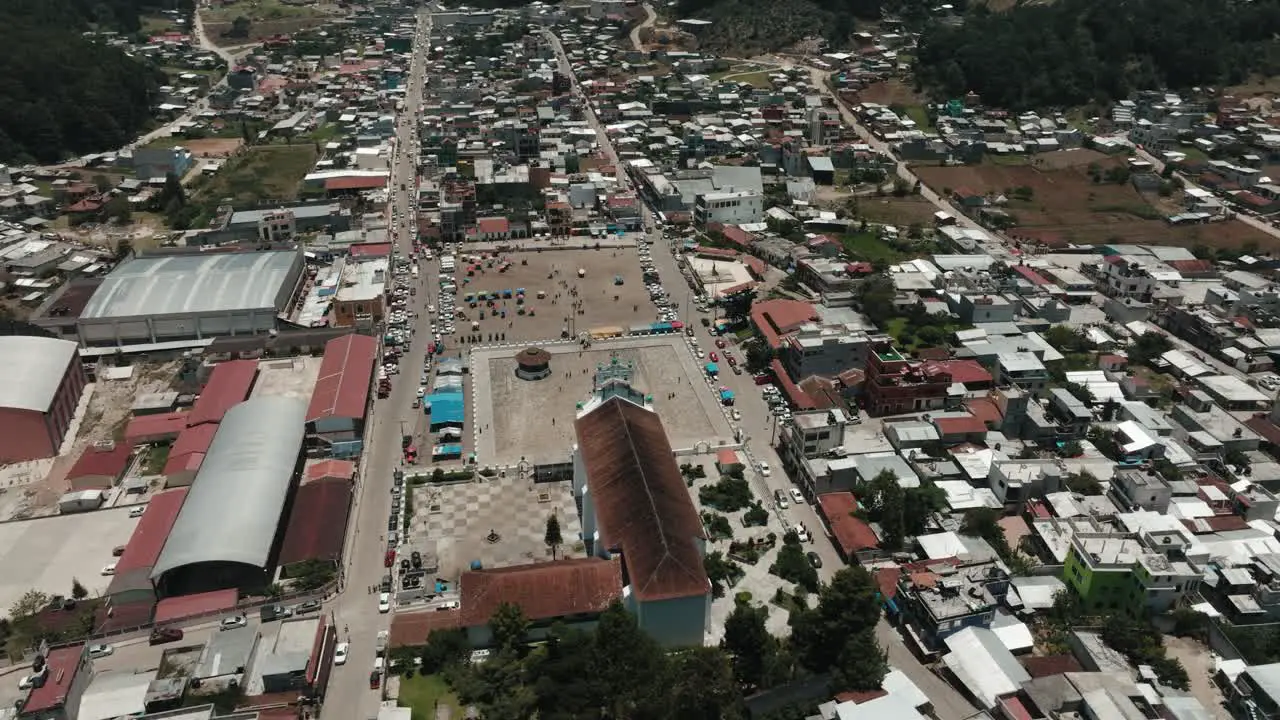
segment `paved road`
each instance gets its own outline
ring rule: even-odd
[[[656,20],[656,14],[652,7],[649,3],[644,3],[642,6],[646,14],[646,19],[631,30],[630,37],[633,47],[637,50],[643,50],[643,45],[640,38],[642,30],[652,26]]]
[[[375,401],[370,418],[371,424],[352,516],[354,520],[346,545],[345,590],[330,607],[339,628],[340,641],[350,643],[348,664],[333,668],[321,720],[362,720],[376,716],[381,694],[369,689],[368,681],[375,653],[376,634],[389,627],[391,616],[378,613],[375,588],[385,571],[383,560],[393,472],[399,464],[401,427],[415,419],[416,411],[411,408],[428,339],[424,333],[417,333],[401,361],[402,373],[393,378],[393,391],[389,398]],[[400,114],[390,188],[393,206],[400,216],[394,224],[397,251],[404,256],[412,251],[411,218],[411,195],[416,185],[414,117],[421,105],[425,63],[425,48],[429,37],[430,17],[426,12],[419,15],[419,32],[415,41],[405,100],[405,111]]]

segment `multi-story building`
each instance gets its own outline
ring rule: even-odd
[[[952,375],[939,365],[908,360],[888,342],[872,343],[868,350],[865,387],[867,412],[874,416],[923,411],[944,407],[947,403],[948,391],[952,383]]]
[[[1098,267],[1099,285],[1105,294],[1115,297],[1134,298],[1145,302],[1151,300],[1160,286],[1177,287],[1182,279],[1181,275],[1173,268],[1152,258],[1138,256],[1114,255],[1106,258]]]
[[[837,328],[821,327],[816,324],[810,323],[783,338],[779,354],[783,365],[792,379],[798,382],[810,376],[834,377],[847,370],[864,365],[872,337],[861,331],[852,332]]]
[[[895,599],[905,619],[929,648],[937,649],[948,636],[970,627],[990,628],[996,609],[1003,601],[1009,589],[1009,574],[999,559],[970,565],[953,566],[946,564],[932,564],[923,573],[905,572],[900,575]]]
[[[697,225],[704,226],[709,223],[736,224],[758,223],[763,221],[763,195],[753,190],[732,190],[723,192],[711,192],[697,195],[694,208],[694,220]]]
[[[1053,388],[1048,391],[1049,401],[1048,410],[1053,419],[1059,423],[1060,434],[1066,439],[1073,439],[1077,440],[1084,437],[1088,430],[1093,418],[1092,412],[1079,398],[1062,388]]]
[[[1017,316],[1018,305],[999,295],[984,294],[980,295],[964,295],[960,297],[957,309],[958,314],[962,322],[970,324],[1000,322],[1012,322]]]
[[[1163,514],[1167,511],[1173,496],[1172,486],[1155,470],[1126,469],[1115,472],[1110,483],[1110,496],[1119,506],[1128,511],[1147,510]]]
[[[1169,534],[1160,537],[1159,553],[1145,543],[1141,535],[1133,533],[1100,532],[1074,534],[1064,568],[1064,581],[1079,597],[1088,611],[1121,611],[1133,616],[1164,612],[1188,592],[1196,587],[1200,576],[1192,566],[1179,557],[1186,541],[1180,536]]]
[[[332,303],[333,326],[367,329],[382,321],[385,311],[385,294],[389,262],[385,257],[364,262],[349,263],[340,270],[340,286],[337,290]]]
[[[1013,385],[1032,393],[1037,393],[1047,386],[1050,376],[1042,361],[1032,352],[1001,352],[996,355],[995,374],[997,385]]]
[[[293,211],[286,209],[264,212],[258,222],[258,238],[260,242],[271,244],[290,242],[296,235],[296,221]]]

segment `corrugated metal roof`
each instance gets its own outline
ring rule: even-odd
[[[75,342],[44,337],[23,335],[13,335],[0,338],[0,366],[5,370],[0,375],[0,407],[41,412],[47,411],[51,405],[68,367],[76,359],[77,347]]]
[[[273,309],[284,285],[303,260],[295,251],[270,251],[266,252],[202,253],[135,257],[122,263],[104,280],[81,314],[81,320],[124,317],[223,312],[232,310]]]
[[[208,381],[202,390],[188,416],[188,425],[193,426],[203,423],[219,422],[230,408],[248,398],[257,375],[257,362],[253,360],[233,360],[216,365]]]
[[[364,418],[377,350],[376,340],[369,336],[352,334],[328,341],[307,414],[307,422],[331,417]]]
[[[349,480],[338,478],[326,478],[302,485],[297,491],[290,514],[278,560],[279,565],[286,565],[311,559],[336,560],[340,557],[345,537],[349,511],[352,501],[352,484]]]
[[[196,563],[219,561],[241,563],[258,567],[266,566],[300,454],[304,433],[305,405],[300,399],[276,396],[250,399],[227,411],[152,572],[153,581],[169,570]],[[226,511],[233,505],[236,512]]]
[[[575,431],[605,546],[622,549],[630,582],[639,600],[653,601],[700,595],[711,591],[696,541],[706,535],[674,458],[661,421],[655,413],[615,396],[575,422]]]

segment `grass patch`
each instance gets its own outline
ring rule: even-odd
[[[210,180],[201,193],[201,200],[217,202],[229,199],[233,203],[253,204],[269,201],[293,200],[298,197],[301,181],[314,166],[316,153],[314,145],[305,141],[291,145],[275,145],[255,147],[235,158]]]
[[[1030,161],[1029,156],[1020,154],[1008,154],[1004,155],[990,154],[985,154],[983,162],[991,165],[1008,166],[1028,166]]]
[[[843,236],[841,242],[845,249],[853,258],[873,262],[897,263],[909,257],[881,238],[873,231],[866,231]]]
[[[307,135],[310,139],[316,142],[326,143],[340,138],[345,135],[345,127],[337,123],[325,123]]]
[[[141,27],[140,30],[142,34],[150,36],[155,35],[160,35],[165,33],[179,30],[179,28],[172,18],[164,15],[144,15],[139,18]]]
[[[451,709],[451,717],[463,717],[463,710],[456,696],[448,686],[444,679],[438,675],[414,675],[416,676],[401,679],[399,700],[401,704],[411,708],[412,720],[435,720],[437,706],[443,706]]]
[[[158,475],[162,473],[170,454],[171,449],[171,445],[159,445],[153,447],[149,450],[146,458],[143,464],[142,471],[144,475]]]
[[[773,87],[769,71],[759,71],[739,74],[730,74],[722,79],[728,81],[748,84],[754,87],[764,89],[770,89]]]
[[[910,106],[904,109],[907,115],[912,121],[916,123],[917,129],[924,131],[932,131],[933,127],[925,108],[921,106]]]

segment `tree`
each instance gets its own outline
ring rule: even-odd
[[[594,679],[594,639],[591,634],[568,628],[559,622],[549,630],[547,639],[540,651],[529,658],[535,664],[529,673],[534,679],[536,716],[541,720],[570,720],[598,717],[605,701],[606,689]]]
[[[434,674],[465,663],[469,655],[471,648],[465,629],[457,628],[431,630],[421,654],[421,669],[424,674]]]
[[[13,604],[10,609],[9,615],[12,620],[16,620],[32,616],[47,606],[51,598],[46,594],[37,590],[32,589],[27,591],[17,600]]]
[[[819,586],[819,578],[816,570],[808,560],[799,542],[795,540],[794,542],[784,542],[783,546],[779,551],[774,564],[770,566],[769,572],[789,582],[794,583],[811,592],[817,591]],[[795,535],[789,532],[786,539],[793,539]]]
[[[998,524],[1002,513],[998,510],[991,508],[977,508],[966,511],[960,534],[979,537],[985,540],[1004,558],[1010,551],[1003,528]]]
[[[652,638],[638,628],[635,618],[616,600],[600,617],[595,630],[594,668],[596,678],[608,691],[608,714],[615,718],[641,717],[652,708],[660,707],[663,702],[662,682],[664,674],[665,656]]]
[[[793,611],[790,621],[792,631],[791,642],[801,663],[812,672],[821,673],[833,668],[838,661],[847,638],[863,630],[875,627],[880,618],[881,608],[878,585],[868,571],[860,566],[842,568],[833,575],[830,583],[819,588],[817,608]]]
[[[528,630],[529,624],[520,607],[511,603],[503,602],[498,606],[489,622],[495,645],[501,648],[509,648],[516,649],[524,643]]]
[[[1148,331],[1137,337],[1128,349],[1128,356],[1132,363],[1143,365],[1151,365],[1155,359],[1172,349],[1172,344],[1165,335],[1157,331]]]
[[[98,192],[104,193],[112,189],[113,185],[112,181],[107,176],[100,174],[95,174],[92,178],[93,183]]]
[[[735,684],[728,657],[721,649],[714,647],[695,647],[676,654],[667,673],[667,696],[665,717],[675,720],[728,720],[745,716],[741,694]]]
[[[887,657],[877,641],[874,628],[866,628],[847,638],[833,670],[833,692],[856,691],[868,691],[880,689],[888,670]]]
[[[1071,492],[1091,496],[1101,495],[1103,491],[1101,484],[1096,477],[1086,471],[1068,474],[1064,480],[1065,487]]]
[[[132,217],[132,209],[128,197],[121,195],[115,195],[108,200],[103,209],[107,218],[117,220],[122,223],[128,223]]]
[[[1083,452],[1083,447],[1078,441],[1072,440],[1064,443],[1058,450],[1059,455],[1066,458],[1071,458],[1080,456]]]
[[[545,544],[551,549],[554,561],[558,549],[563,543],[560,525],[556,514],[552,513],[547,517],[544,539]]]
[[[88,590],[83,585],[77,578],[73,578],[71,593],[71,597],[76,600],[81,600],[86,598],[89,594]]]
[[[325,560],[313,559],[301,562],[290,568],[290,578],[294,583],[294,587],[299,590],[306,591],[317,589],[332,581],[336,573],[333,563]]]
[[[714,599],[723,597],[726,587],[735,576],[740,572],[735,564],[730,560],[725,558],[722,552],[716,551],[703,556],[704,569],[712,585]]]
[[[248,38],[250,34],[251,21],[248,17],[242,16],[238,16],[233,19],[230,29],[226,33],[227,37],[238,38]]]
[[[719,647],[728,654],[736,682],[746,693],[764,687],[765,674],[778,651],[778,642],[765,627],[768,613],[764,607],[753,606],[748,602],[736,602],[733,610],[726,620],[724,634]]]

